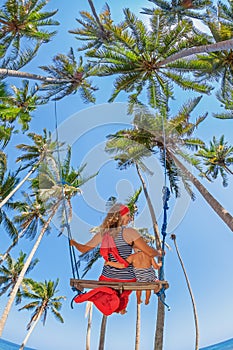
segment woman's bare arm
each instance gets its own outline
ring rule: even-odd
[[[84,244],[79,243],[74,240],[71,239],[70,241],[70,245],[75,247],[77,249],[82,253],[85,253],[96,247],[97,245],[101,243],[102,239],[101,234],[99,233],[97,233],[91,240]]]
[[[146,254],[151,257],[160,256],[162,256],[162,252],[161,250],[157,250],[153,248],[148,245],[147,244],[141,236],[134,241],[134,243],[133,247],[139,249]]]

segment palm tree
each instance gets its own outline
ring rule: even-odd
[[[233,216],[226,210],[222,206],[207,190],[200,182],[185,166],[179,159],[179,156],[190,163],[201,172],[200,164],[198,160],[184,151],[184,147],[193,148],[203,145],[202,141],[195,138],[190,138],[193,132],[206,116],[199,117],[195,123],[191,123],[190,118],[191,113],[198,103],[200,98],[191,100],[181,108],[177,116],[169,119],[164,109],[164,117],[160,114],[153,115],[144,108],[139,108],[135,109],[134,125],[134,129],[120,131],[114,135],[117,137],[125,138],[143,145],[153,153],[156,149],[160,151],[161,161],[165,167],[170,181],[170,185],[173,190],[178,193],[177,181],[181,178],[187,191],[194,197],[188,181],[191,181],[206,201],[231,230],[233,231]]]
[[[99,49],[102,45],[106,44],[110,44],[114,39],[113,33],[111,28],[113,24],[113,21],[111,17],[110,7],[106,3],[103,10],[98,17],[93,2],[89,0],[88,1],[91,8],[92,14],[86,11],[80,11],[81,19],[76,19],[78,23],[82,27],[73,30],[69,30],[70,33],[75,34],[77,39],[83,41],[88,41],[82,47],[78,49],[79,51],[84,50],[88,50]]]
[[[5,154],[1,151],[0,156],[0,200],[4,201],[12,190],[18,184],[19,180],[17,177],[17,173],[15,174],[7,171],[7,159]],[[0,205],[0,224],[2,224],[9,235],[11,237],[16,237],[17,235],[17,230],[12,221],[7,214],[6,211],[2,210]],[[8,203],[8,208],[12,207],[13,203],[11,202],[12,203]]]
[[[183,261],[180,254],[176,240],[176,235],[172,233],[171,238],[174,242],[175,247],[177,254],[179,260],[185,277],[186,283],[188,288],[192,303],[194,317],[195,325],[196,336],[195,341],[195,350],[198,350],[199,348],[199,332],[198,319],[196,306],[195,301],[191,287],[187,274]]]
[[[207,56],[206,54],[197,56],[197,59],[201,66],[201,69],[195,73],[195,76],[204,80],[221,82],[222,89],[223,93],[227,91],[225,85],[228,81],[232,84],[233,81],[232,76],[233,71],[232,68],[232,59],[233,51],[231,46],[220,51],[209,53]],[[204,21],[212,35],[212,41],[217,44],[224,41],[232,40],[233,35],[232,16],[232,6],[231,2],[227,1],[223,4],[220,0],[217,5],[208,9],[206,18]]]
[[[142,186],[152,221],[154,233],[154,239],[156,243],[156,248],[161,249],[160,233],[158,225],[154,208],[149,194],[147,188],[146,183],[142,175],[141,170],[145,171],[151,175],[153,175],[143,162],[144,157],[150,156],[150,151],[143,145],[130,140],[129,138],[117,137],[119,136],[118,132],[115,136],[113,135],[109,136],[109,140],[106,145],[106,151],[112,154],[116,154],[114,158],[118,163],[120,169],[126,168],[126,167],[131,165],[135,165],[136,170],[142,184]],[[155,350],[162,349],[163,345],[164,322],[165,320],[165,307],[163,303],[158,299],[157,317],[156,321],[155,342]],[[139,348],[140,338],[140,309],[138,305],[137,307],[136,334],[135,345],[135,349]]]
[[[1,297],[4,293],[8,292],[8,296],[13,289],[17,281],[17,279],[19,275],[23,268],[25,262],[26,254],[21,251],[20,250],[19,257],[15,261],[9,254],[7,257],[5,267],[4,265],[0,267],[0,284],[1,286],[0,291],[0,295]],[[35,266],[38,262],[39,261],[38,259],[34,259],[30,264],[26,272],[27,275]],[[18,290],[18,296],[17,301],[21,300],[20,299],[20,294],[21,296],[20,290]],[[27,279],[25,278],[22,285],[26,283]]]
[[[44,129],[44,135],[39,135],[35,133],[29,133],[28,136],[34,141],[34,145],[19,144],[16,147],[21,150],[25,153],[17,158],[16,162],[28,162],[21,167],[21,170],[26,169],[24,168],[30,167],[30,170],[24,178],[16,185],[12,191],[8,191],[8,195],[4,197],[0,204],[0,208],[12,197],[27,180],[38,168],[38,167],[42,162],[46,161],[53,156],[53,154],[62,144],[56,142],[52,140],[51,132],[47,133],[46,129]]]
[[[202,146],[195,155],[202,159],[204,164],[208,169],[203,174],[208,177],[210,176],[214,179],[216,179],[220,173],[223,181],[222,182],[224,187],[228,186],[227,179],[227,174],[233,175],[233,171],[228,167],[233,164],[233,146],[228,146],[227,142],[224,141],[224,135],[222,135],[218,141],[214,135],[213,140],[209,142],[209,148],[206,146]]]
[[[49,12],[45,11],[41,11],[48,1],[43,0],[7,0],[4,5],[0,9],[0,41],[6,53],[10,49],[10,59],[14,60],[17,56],[23,46],[22,43],[23,39],[30,40],[31,44],[35,46],[45,42],[49,42],[56,33],[55,31],[51,32],[41,29],[45,26],[58,25],[59,23],[51,18],[57,13],[57,9]]]
[[[57,54],[53,59],[53,65],[39,67],[49,74],[46,76],[25,72],[19,71],[16,63],[14,67],[4,68],[0,68],[0,76],[8,77],[7,76],[23,79],[28,79],[43,82],[39,89],[42,91],[48,91],[45,97],[45,101],[55,95],[54,99],[60,99],[67,95],[76,93],[79,90],[81,97],[84,102],[95,102],[95,98],[92,93],[98,89],[89,81],[89,76],[95,75],[95,68],[91,67],[89,63],[83,65],[83,60],[80,56],[77,63],[72,47],[67,55],[63,54]]]
[[[20,202],[18,201],[13,203],[12,208],[20,212],[20,214],[14,216],[14,222],[20,230],[14,238],[11,245],[7,249],[5,253],[1,255],[0,264],[1,265],[7,257],[11,250],[18,243],[19,239],[23,237],[24,235],[31,240],[35,238],[36,232],[37,234],[38,225],[43,226],[46,221],[44,217],[45,213],[48,208],[46,207],[46,203],[44,203],[40,200],[39,196],[34,196],[33,202],[28,194],[24,193],[25,202]]]
[[[173,0],[169,2],[165,0],[148,0],[155,4],[157,8],[149,9],[144,7],[142,13],[152,15],[156,12],[156,10],[160,9],[161,13],[165,15],[170,23],[173,24],[178,22],[185,18],[205,19],[205,15],[201,11],[207,9],[205,8],[212,4],[212,0]]]
[[[24,309],[29,310],[34,310],[31,318],[27,326],[28,332],[19,349],[23,350],[32,332],[41,318],[43,318],[43,325],[45,325],[46,320],[49,309],[57,320],[64,324],[64,321],[59,311],[60,311],[62,305],[61,300],[65,300],[65,296],[54,296],[58,292],[57,287],[59,280],[58,278],[55,282],[50,280],[44,282],[37,282],[30,280],[27,284],[23,289],[23,297],[33,300],[19,309],[20,310]]]
[[[29,267],[32,260],[43,237],[49,226],[52,219],[56,213],[57,210],[59,206],[60,202],[57,202],[51,209],[51,213],[38,236],[36,241],[29,255],[28,256],[26,261],[23,266],[21,271],[18,276],[17,280],[12,290],[11,291],[9,298],[4,310],[3,311],[2,316],[0,320],[0,335],[1,337],[3,331],[10,311],[16,296],[19,288],[23,281],[25,274]]]
[[[76,170],[70,167],[71,155],[71,151],[69,147],[67,157],[63,164],[56,163],[54,159],[50,157],[50,162],[46,163],[41,163],[39,170],[40,170],[40,180],[37,178],[32,181],[32,186],[36,193],[40,195],[40,200],[46,203],[46,211],[47,217],[43,226],[30,253],[18,278],[15,286],[10,295],[10,297],[0,320],[0,337],[2,333],[9,313],[18,289],[22,282],[26,271],[32,259],[35,254],[44,235],[48,230],[51,222],[60,207],[62,215],[66,215],[62,217],[62,222],[68,223],[71,218],[72,213],[71,198],[81,192],[79,187],[95,175],[87,177],[81,176],[84,169],[85,165]],[[68,206],[69,214],[66,210],[66,206]]]
[[[129,9],[124,9],[125,21],[126,30],[120,30],[117,28],[113,28],[115,41],[108,46],[105,46],[98,50],[94,50],[86,54],[94,59],[94,65],[99,64],[99,69],[97,75],[103,76],[114,75],[118,75],[114,83],[114,91],[110,99],[112,102],[121,91],[125,91],[130,94],[129,98],[136,101],[138,97],[145,88],[147,92],[149,102],[152,107],[156,105],[160,104],[161,99],[164,100],[165,96],[172,96],[172,89],[171,82],[178,85],[183,88],[207,93],[211,88],[206,84],[196,83],[188,77],[182,66],[179,62],[173,63],[173,67],[165,63],[166,59],[172,57],[177,53],[192,46],[198,46],[209,43],[208,38],[194,32],[191,22],[184,21],[170,28],[165,17],[160,14],[151,18],[151,27],[149,31],[141,19],[140,21]],[[189,61],[186,64],[188,69]]]
[[[13,132],[15,131],[15,123],[17,120],[20,125],[23,132],[28,130],[30,122],[32,118],[32,113],[36,108],[36,107],[46,102],[42,98],[37,95],[38,90],[38,86],[36,85],[29,90],[29,82],[25,80],[23,82],[23,87],[20,89],[13,85],[11,87],[15,95],[12,95],[6,91],[2,92],[0,87],[0,113],[2,136],[2,142],[4,142],[3,147],[9,142]],[[5,88],[5,87],[2,83],[2,87]]]

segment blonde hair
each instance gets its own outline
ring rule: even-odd
[[[107,231],[109,231],[110,235],[115,236],[120,232],[122,223],[122,217],[120,213],[120,209],[122,205],[121,203],[116,203],[111,207],[104,220],[100,227],[100,231],[102,235]]]

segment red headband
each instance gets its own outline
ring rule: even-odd
[[[121,204],[120,208],[119,212],[120,210],[120,215],[123,216],[129,212],[130,212],[129,208],[127,206],[123,205],[122,206]]]

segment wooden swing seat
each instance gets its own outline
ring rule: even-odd
[[[169,288],[169,285],[167,281],[144,282],[110,282],[102,281],[90,280],[70,279],[70,283],[71,287],[73,287],[82,292],[85,288],[88,289],[92,289],[100,287],[107,287],[112,288],[116,290],[122,291],[127,290],[137,291],[138,290],[155,290],[156,293],[160,291],[163,286],[165,289]]]

